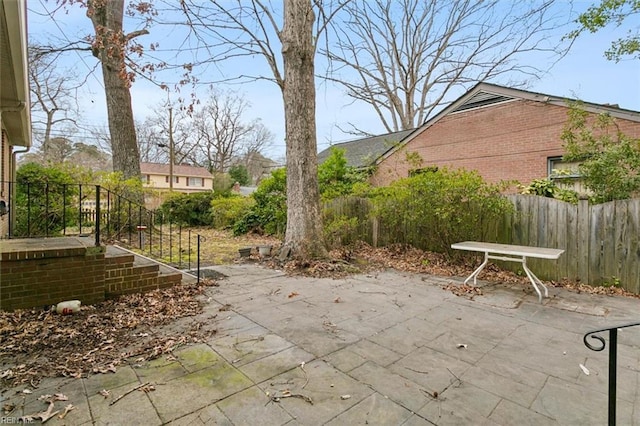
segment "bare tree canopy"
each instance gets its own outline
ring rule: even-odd
[[[141,158],[145,162],[168,162],[169,134],[174,142],[175,162],[179,164],[184,162],[208,168],[211,172],[225,173],[233,163],[239,162],[250,153],[260,153],[273,142],[273,134],[258,120],[247,121],[246,114],[250,105],[243,95],[236,92],[211,89],[207,98],[199,101],[195,106],[182,103],[169,104],[164,102],[153,109],[153,115],[148,117],[143,123],[137,123],[137,128]],[[169,109],[171,109],[173,118],[170,126],[169,117]]]
[[[215,1],[204,3],[194,0],[181,0],[181,5],[192,29],[200,41],[211,49],[212,57],[217,60],[243,56],[255,56],[264,58],[270,72],[258,75],[244,74],[240,78],[268,79],[275,82],[282,91],[285,120],[287,183],[287,225],[282,255],[303,258],[312,258],[327,255],[323,236],[317,173],[317,149],[315,115],[315,83],[314,76],[316,47],[319,38],[332,18],[343,7],[343,2],[329,2],[306,0],[284,0],[282,10],[275,8],[272,3],[259,0],[245,1]]]
[[[78,7],[86,9],[86,14],[93,26],[93,32],[78,40],[71,40],[67,38],[63,44],[55,46],[41,46],[35,58],[70,51],[89,51],[100,63],[106,100],[111,149],[114,170],[122,172],[125,177],[138,177],[140,173],[139,157],[129,88],[136,76],[151,70],[153,66],[138,64],[135,59],[140,57],[145,49],[135,39],[148,33],[148,27],[155,12],[151,3],[140,0],[130,1],[125,4],[125,0],[58,0],[56,11],[59,13],[67,7]],[[140,28],[125,33],[123,22],[125,17],[139,17]]]
[[[325,51],[335,68],[331,79],[344,87],[348,96],[356,102],[362,102],[371,106],[388,132],[412,129],[422,124],[434,109],[440,106],[452,89],[499,78],[527,78],[539,76],[546,70],[549,60],[559,59],[565,51],[550,37],[560,24],[566,24],[569,18],[556,15],[552,0],[533,2],[525,0],[498,0],[480,1],[458,0],[353,0],[345,6],[344,21],[334,26],[338,32],[336,47]],[[530,62],[545,55],[541,65]],[[360,134],[365,133],[354,127],[351,132]],[[529,62],[522,61],[527,54]]]
[[[34,126],[34,135],[40,138],[42,156],[46,157],[51,147],[52,132],[66,124],[77,125],[78,109],[76,97],[76,91],[82,82],[78,81],[72,70],[63,70],[56,67],[56,58],[37,55],[41,48],[32,45],[29,49],[29,58],[28,65],[31,99],[32,122]]]

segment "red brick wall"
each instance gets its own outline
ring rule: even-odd
[[[157,273],[159,269],[158,265],[153,264],[141,266],[134,266],[134,255],[122,255],[106,259],[105,278],[104,285],[106,298],[111,298],[126,294],[145,292],[160,288],[166,288],[181,282],[180,275],[161,276]]]
[[[523,184],[528,184],[534,179],[548,177],[548,157],[563,156],[562,142],[560,136],[567,119],[567,108],[533,101],[518,100],[451,114],[443,117],[381,163],[372,178],[372,184],[379,186],[387,185],[392,181],[407,176],[410,169],[415,168],[406,159],[408,153],[417,153],[422,159],[422,167],[434,166],[477,170],[489,183],[504,180],[516,180]],[[623,120],[616,120],[622,132],[632,137],[640,137],[640,123]]]
[[[159,266],[154,264],[138,266],[133,266],[133,255],[128,255],[106,258],[103,249],[93,248],[76,248],[9,251],[1,254],[0,269],[0,310],[12,310],[52,305],[62,301],[78,299],[85,305],[99,303],[107,298],[125,294],[144,292],[159,288],[166,288],[181,282],[181,274],[158,275]]]
[[[104,252],[97,252],[83,248],[71,248],[67,249],[21,251],[2,253],[0,265],[0,310],[12,310],[22,308],[41,307],[47,305],[52,305],[65,300],[79,299],[84,304],[93,304],[104,300],[104,278],[105,274],[104,259]]]

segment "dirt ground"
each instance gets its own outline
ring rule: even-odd
[[[206,239],[201,244],[201,263],[204,265],[229,264],[239,259],[239,248],[251,247],[256,254],[256,247],[264,245],[270,245],[277,248],[281,245],[281,240],[277,238],[269,236],[263,236],[255,234],[250,234],[239,236],[235,236],[229,231],[218,230],[210,228],[198,227],[200,228],[191,228],[191,232],[199,234]]]

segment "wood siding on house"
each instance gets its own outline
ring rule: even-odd
[[[564,155],[563,143],[560,137],[567,118],[568,107],[524,99],[516,99],[508,101],[446,114],[413,137],[402,147],[381,161],[370,181],[377,186],[385,186],[400,178],[407,177],[412,169],[417,168],[415,161],[407,161],[407,154],[417,154],[422,160],[420,167],[459,168],[478,171],[485,180],[492,183],[514,180],[526,185],[535,179],[548,177],[548,158]],[[621,119],[615,119],[622,132],[631,137],[640,138],[640,123]]]

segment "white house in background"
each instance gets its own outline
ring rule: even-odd
[[[213,176],[205,167],[194,166],[181,164],[173,166],[173,191],[184,193],[192,193],[212,191],[213,187]],[[147,208],[157,208],[160,204],[170,189],[170,168],[169,164],[148,163],[141,163],[140,166],[143,186],[158,192],[157,196],[146,199]]]

